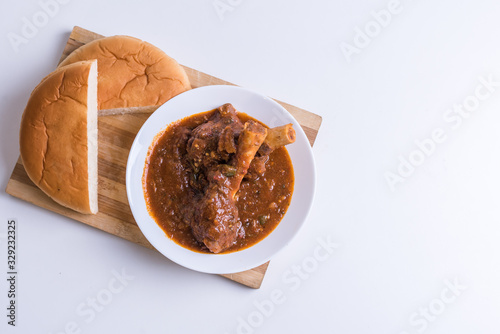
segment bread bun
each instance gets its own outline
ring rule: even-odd
[[[20,133],[20,145],[21,157],[26,171],[31,180],[43,191],[54,200],[62,205],[82,213],[98,213],[97,198],[97,60],[91,60],[60,67],[43,79],[31,94],[22,117]]]
[[[160,49],[139,39],[127,36],[113,36],[92,41],[73,51],[59,66],[64,66],[81,60],[97,59],[99,68],[98,103],[100,115],[124,113],[138,111],[151,112],[174,96],[191,88],[188,78],[183,68],[173,59],[168,56]]]

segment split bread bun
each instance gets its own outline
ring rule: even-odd
[[[188,78],[184,70],[175,60],[168,56],[161,49],[139,39],[127,36],[113,36],[95,40],[84,45],[72,52],[59,66],[63,66],[83,60],[97,59],[99,68],[98,89],[98,107],[100,115],[105,115],[135,112],[151,112],[171,98],[191,88]]]
[[[98,209],[97,186],[98,182],[97,157],[98,159],[97,135],[97,60],[79,62],[59,68],[44,78],[31,94],[22,117],[20,133],[20,145],[21,157],[27,174],[34,183],[57,203],[82,213],[97,213]]]

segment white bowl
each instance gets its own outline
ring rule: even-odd
[[[171,260],[185,267],[201,272],[219,274],[241,272],[258,266],[266,262],[289,243],[298,232],[306,220],[312,204],[315,190],[315,169],[313,155],[308,139],[299,124],[283,107],[273,100],[249,90],[234,86],[222,86],[207,86],[190,90],[171,99],[156,110],[148,119],[137,134],[129,154],[126,173],[126,184],[128,200],[134,217],[143,234],[158,251]],[[192,251],[181,246],[171,240],[148,213],[142,185],[143,173],[148,150],[156,135],[166,128],[170,123],[188,116],[216,108],[225,103],[231,103],[239,111],[246,113],[272,127],[292,123],[296,133],[296,142],[286,147],[293,163],[295,179],[293,196],[288,211],[274,231],[263,240],[247,249],[227,254],[205,254]]]

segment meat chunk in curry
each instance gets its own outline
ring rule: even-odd
[[[241,224],[238,220],[238,211],[235,200],[235,196],[245,175],[257,151],[263,142],[267,134],[267,128],[251,120],[245,123],[244,128],[239,136],[237,148],[235,154],[227,164],[213,164],[205,170],[208,185],[198,203],[191,225],[195,238],[199,241],[204,243],[211,252],[218,253],[234,244]]]

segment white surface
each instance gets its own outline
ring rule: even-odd
[[[244,88],[225,85],[217,85],[197,88],[178,95],[165,103],[150,116],[141,128],[132,145],[128,158],[126,174],[127,197],[134,217],[143,234],[154,247],[169,259],[187,268],[206,273],[219,274],[236,273],[254,268],[267,262],[291,242],[305,223],[313,202],[316,178],[313,154],[308,139],[297,121],[280,105],[270,98]],[[238,110],[273,127],[292,123],[296,133],[296,140],[294,144],[287,147],[295,172],[294,194],[286,214],[276,229],[262,241],[255,245],[241,251],[217,255],[194,252],[177,244],[166,235],[149,213],[143,190],[144,165],[149,153],[152,143],[156,141],[159,134],[163,133],[168,125],[172,123],[200,112],[212,110],[229,101]]]
[[[6,268],[6,220],[13,217],[18,219],[18,327],[10,328],[2,311],[0,323],[1,333],[159,333],[293,333],[316,332],[339,333],[498,333],[500,305],[500,207],[498,203],[500,192],[500,86],[492,87],[493,92],[455,129],[458,118],[445,120],[449,108],[466,101],[470,103],[482,76],[500,80],[499,1],[401,1],[401,10],[348,64],[340,48],[341,42],[353,43],[356,27],[373,26],[371,11],[388,8],[390,1],[262,1],[220,0],[233,5],[220,19],[211,1],[67,1],[15,53],[9,41],[8,32],[20,34],[24,18],[30,19],[42,9],[37,0],[4,3],[1,13],[0,135],[0,184],[3,190],[18,156],[18,126],[24,106],[33,87],[55,67],[73,24],[107,35],[126,34],[149,40],[186,65],[322,115],[323,123],[314,147],[318,176],[317,196],[309,220],[293,243],[272,261],[261,289],[251,290],[220,277],[194,272],[172,263],[159,254],[0,193],[1,226],[0,267]],[[436,128],[445,138],[413,173],[391,191],[383,173],[397,171],[400,156],[418,158],[416,142],[431,138]],[[6,310],[7,281],[0,279],[0,309]],[[328,245],[328,238],[335,243],[328,254],[318,240]],[[114,278],[121,269],[134,280]],[[477,91],[484,95],[489,91],[484,86]]]

